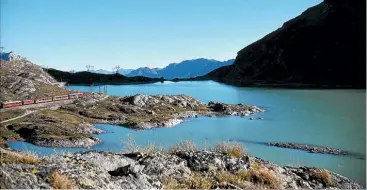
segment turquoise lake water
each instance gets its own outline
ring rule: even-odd
[[[256,114],[265,120],[248,120],[253,116],[243,117],[205,117],[195,118],[171,128],[161,128],[139,131],[117,126],[107,125],[97,125],[98,128],[104,129],[108,133],[96,135],[104,142],[91,148],[99,150],[120,151],[124,148],[120,138],[126,138],[130,132],[138,144],[144,146],[151,142],[166,148],[183,140],[191,140],[203,148],[209,144],[213,145],[217,142],[229,140],[240,140],[250,154],[281,165],[301,165],[322,167],[349,177],[364,186],[366,185],[365,159],[366,149],[366,109],[365,90],[304,90],[260,88],[242,88],[226,85],[211,81],[200,81],[198,82],[181,82],[177,83],[171,82],[148,84],[108,86],[108,94],[117,96],[132,95],[139,93],[146,94],[186,94],[194,97],[205,103],[212,101],[219,101],[227,103],[255,105],[266,110],[266,113]],[[266,146],[264,143],[273,141],[304,143],[338,148],[355,153],[359,156],[340,156],[320,154],[313,154],[303,151]],[[11,142],[11,146],[18,149],[35,151],[41,154],[49,154],[56,153],[54,149],[35,146],[24,142]],[[89,92],[91,88],[84,86],[67,86],[71,89]],[[56,149],[56,151],[78,151],[86,149]],[[98,92],[98,87],[94,87],[91,91]]]

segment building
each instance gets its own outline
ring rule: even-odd
[[[10,53],[0,52],[0,59],[5,61],[9,61],[12,60],[13,54],[13,52],[12,51],[8,52]]]

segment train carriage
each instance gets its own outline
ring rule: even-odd
[[[59,95],[51,97],[39,98],[33,99],[29,99],[18,101],[12,101],[4,102],[0,103],[0,108],[8,108],[20,106],[25,105],[35,104],[42,103],[57,101],[71,99],[76,99],[85,95],[83,92],[79,92],[77,93],[73,93],[66,95]]]
[[[74,99],[78,98],[78,93],[71,93],[73,94],[69,94],[69,99]]]
[[[23,100],[23,105],[25,105],[34,104],[35,102],[35,100],[33,99],[29,99],[27,100]]]
[[[37,98],[35,102],[37,105],[37,103],[41,103],[52,102],[53,101],[52,97],[48,97],[46,98]]]
[[[55,96],[53,97],[53,101],[57,101],[70,99],[69,98],[69,96],[67,95],[58,95],[60,96]]]
[[[22,106],[22,101],[10,101],[8,102],[3,102],[1,105],[2,108],[8,108]]]

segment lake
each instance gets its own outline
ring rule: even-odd
[[[249,120],[253,116],[243,117],[205,117],[195,118],[172,128],[160,128],[142,131],[131,130],[123,127],[108,125],[97,125],[98,128],[104,129],[108,133],[97,135],[104,142],[91,148],[93,149],[115,151],[120,151],[124,148],[120,138],[126,139],[127,134],[132,134],[137,144],[144,146],[151,142],[166,148],[183,140],[191,140],[203,148],[221,141],[232,140],[240,140],[250,154],[281,165],[301,165],[321,167],[339,173],[356,181],[366,187],[365,157],[366,151],[366,112],[365,108],[366,102],[366,90],[305,90],[265,88],[243,88],[226,85],[211,81],[192,81],[188,82],[170,82],[146,84],[107,86],[109,95],[123,96],[138,94],[186,94],[198,99],[205,103],[212,101],[218,101],[236,104],[241,103],[255,105],[267,111],[256,115],[265,119],[263,120]],[[339,148],[362,156],[340,156],[320,154],[314,154],[303,151],[266,146],[264,143],[273,141],[304,143]],[[54,149],[34,146],[28,143],[18,142],[11,142],[10,146],[23,150],[32,150],[42,154],[49,154],[54,153]],[[86,92],[92,91],[99,92],[99,87],[75,86],[67,86],[67,88]],[[77,151],[85,149],[56,149],[56,151]]]

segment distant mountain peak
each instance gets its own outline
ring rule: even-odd
[[[189,78],[204,75],[217,68],[228,65],[232,64],[234,62],[234,58],[226,61],[218,61],[213,59],[197,58],[196,59],[186,60],[182,61],[178,63],[171,63],[167,66],[163,68],[156,68],[142,67],[137,69],[130,72],[127,76],[141,76],[158,78],[163,77],[167,79],[180,78]]]

